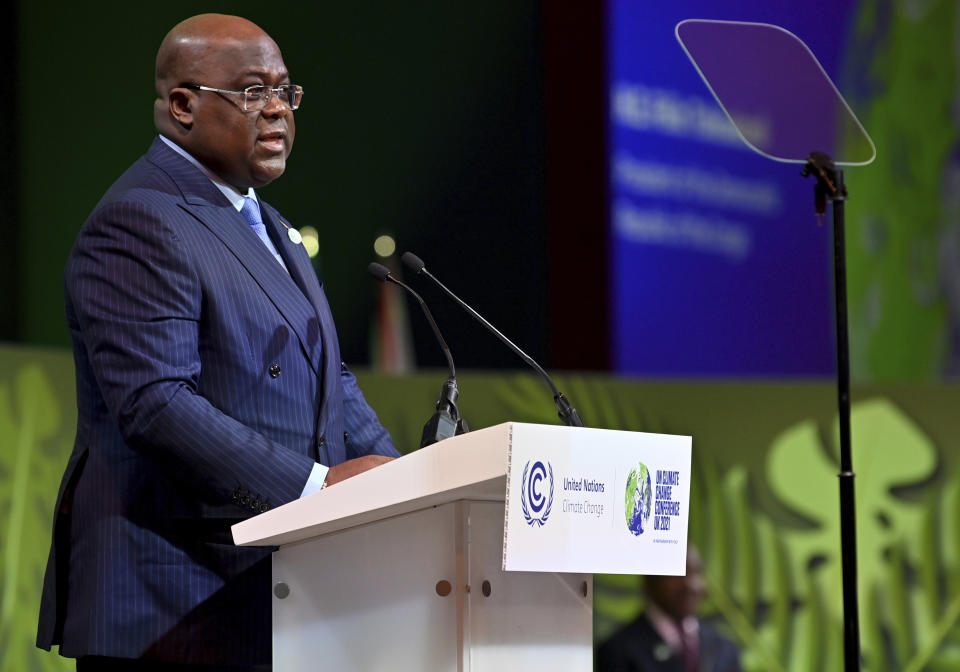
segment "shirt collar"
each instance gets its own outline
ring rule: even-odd
[[[235,209],[239,212],[242,209],[245,198],[251,198],[257,202],[257,197],[252,187],[248,189],[247,194],[242,194],[236,189],[224,181],[208,169],[184,149],[174,142],[160,134],[160,139],[169,147],[183,157],[207,176],[213,183],[224,195]]]

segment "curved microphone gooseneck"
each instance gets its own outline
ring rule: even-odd
[[[459,395],[454,364],[450,350],[425,302],[419,294],[391,274],[390,270],[380,264],[374,262],[368,265],[368,272],[379,281],[392,283],[400,287],[413,296],[418,302],[440,345],[447,361],[450,375],[443,385],[436,406],[436,411],[424,426],[421,441],[421,448],[458,434],[462,434],[470,430],[460,415],[457,403]]]
[[[580,427],[585,426],[577,411],[557,388],[553,380],[541,366],[484,318],[449,289],[427,270],[423,261],[412,252],[406,252],[400,257],[404,264],[416,273],[427,277],[467,312],[478,321],[539,374],[544,379],[551,390],[560,418],[566,425]]]

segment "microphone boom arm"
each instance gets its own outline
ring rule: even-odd
[[[433,316],[426,303],[419,294],[407,285],[394,277],[386,267],[377,263],[371,263],[368,267],[369,273],[382,282],[390,282],[400,287],[409,293],[417,300],[443,351],[449,367],[449,377],[444,383],[436,404],[436,412],[424,426],[420,446],[422,448],[452,436],[462,434],[469,431],[466,423],[460,415],[457,403],[459,395],[454,364],[450,350]]]
[[[492,333],[540,375],[551,389],[560,419],[567,425],[580,427],[585,426],[578,412],[558,389],[552,379],[541,366],[495,327],[461,299],[438,279],[426,269],[424,262],[418,257],[410,252],[405,252],[401,258],[404,264],[416,273],[425,275],[467,312]]]

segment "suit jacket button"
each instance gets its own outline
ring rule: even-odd
[[[272,378],[276,378],[280,376],[281,370],[280,366],[276,364],[272,364],[269,368],[269,373]]]
[[[318,448],[320,448],[324,447],[325,443],[325,437],[321,436],[318,441]]]

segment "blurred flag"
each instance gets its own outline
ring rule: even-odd
[[[403,290],[387,281],[379,284],[379,292],[370,343],[371,363],[373,370],[391,374],[399,374],[411,372],[416,367],[406,301]],[[396,259],[391,257],[380,260],[397,279],[402,279]]]

